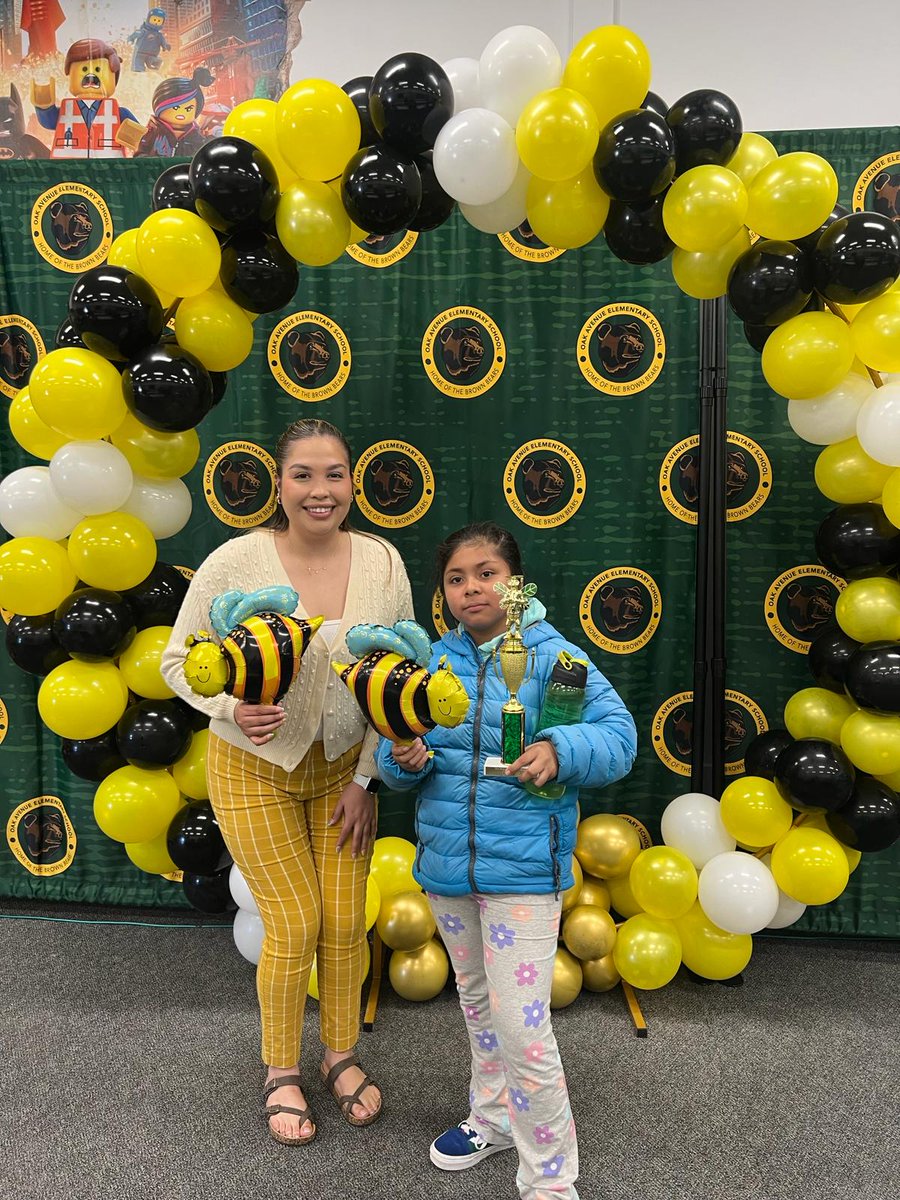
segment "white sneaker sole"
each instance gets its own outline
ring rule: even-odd
[[[446,1155],[437,1150],[434,1144],[431,1145],[429,1153],[431,1162],[440,1169],[447,1171],[461,1171],[474,1166],[491,1155],[501,1151],[512,1149],[514,1144],[492,1144],[479,1151],[463,1156]]]

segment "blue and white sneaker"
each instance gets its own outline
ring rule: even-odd
[[[468,1169],[494,1153],[512,1148],[512,1143],[488,1143],[468,1122],[464,1121],[457,1126],[451,1128],[435,1139],[430,1148],[430,1158],[433,1164],[445,1171],[458,1171]]]

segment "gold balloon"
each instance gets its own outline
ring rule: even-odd
[[[577,902],[582,905],[589,905],[609,910],[611,903],[609,887],[603,880],[597,879],[589,875],[584,875],[584,882]]]
[[[577,859],[573,853],[572,862],[572,868],[574,877],[574,881],[573,885],[562,893],[562,912],[566,913],[580,903],[580,896],[583,885],[583,874],[581,866]]]
[[[888,640],[897,640],[900,635],[900,582],[883,576],[852,580],[838,597],[835,607],[835,614],[838,624],[848,637],[861,642]]]
[[[563,925],[562,938],[569,951],[579,959],[588,960],[604,957],[612,951],[616,937],[616,924],[606,910],[592,906],[579,904],[568,914]]]
[[[575,853],[584,871],[605,880],[626,875],[642,847],[636,829],[621,817],[613,814],[597,814],[583,820],[578,827]]]
[[[612,952],[601,958],[582,962],[583,986],[588,990],[594,992],[605,992],[611,990],[619,984],[621,977],[615,965]]]
[[[424,946],[411,952],[395,951],[391,955],[388,974],[392,987],[402,998],[412,1001],[425,1001],[436,997],[445,986],[449,972],[449,960],[443,947],[437,940],[431,940]]]
[[[551,1009],[566,1007],[576,999],[582,990],[583,978],[581,963],[567,950],[559,946],[555,957],[551,989],[550,1004]]]
[[[789,733],[794,739],[816,738],[830,741],[840,745],[842,724],[856,711],[856,706],[846,697],[824,688],[811,687],[802,689],[789,698],[784,708],[784,722]]]
[[[635,898],[631,889],[629,876],[625,875],[608,880],[608,885],[611,901],[611,906],[614,911],[626,919],[643,912],[642,906]]]
[[[436,923],[427,898],[421,891],[406,891],[387,896],[383,899],[376,921],[376,928],[385,945],[396,951],[413,951],[421,948],[432,939],[436,930]]]

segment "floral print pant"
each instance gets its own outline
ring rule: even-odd
[[[470,894],[455,898],[429,894],[429,900],[453,966],[470,1042],[472,1061],[469,1122],[489,1143],[514,1143],[519,1155],[517,1182],[522,1200],[579,1200],[573,1183],[579,1173],[576,1133],[557,1044],[551,1026],[549,1002],[562,902],[551,894]]]

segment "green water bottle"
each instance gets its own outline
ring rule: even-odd
[[[584,704],[587,675],[587,665],[585,661],[572,658],[568,652],[561,651],[553,668],[545,693],[536,733],[551,727],[575,724],[580,721]],[[556,800],[563,796],[566,789],[564,784],[552,781],[541,787],[526,782],[524,786],[531,795],[549,800]]]

